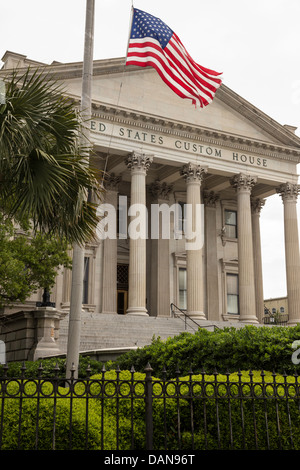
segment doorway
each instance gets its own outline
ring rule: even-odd
[[[128,305],[128,299],[127,301],[128,295],[128,291],[124,290],[118,290],[117,293],[117,313],[120,314],[126,314],[126,312]]]
[[[126,314],[126,313],[128,306],[128,271],[129,267],[128,264],[118,264],[117,267],[117,313],[120,314]]]

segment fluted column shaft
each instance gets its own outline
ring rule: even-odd
[[[187,275],[187,312],[189,316],[200,319],[206,319],[204,311],[204,293],[203,270],[202,243],[198,247],[194,240],[190,239],[186,243]],[[204,175],[208,169],[197,165],[189,164],[182,167],[181,174],[186,181],[187,189],[187,196],[186,201],[188,209],[186,217],[192,217],[188,222],[192,231],[197,231],[197,236],[201,236],[199,232],[201,228],[198,224],[204,222],[199,220],[201,213],[200,209],[201,205],[201,183]],[[195,248],[192,247],[195,243]],[[187,233],[184,235],[187,237]]]
[[[130,246],[129,261],[129,280],[128,305],[127,314],[142,315],[148,315],[146,307],[146,233],[147,221],[146,198],[146,173],[152,161],[152,157],[142,154],[134,153],[127,158],[126,162],[128,167],[131,171],[131,201],[129,215],[133,214],[130,219],[130,225],[135,222],[134,212],[138,204],[139,210],[137,214],[138,219],[138,223],[136,227],[140,232],[140,236],[137,236],[137,233],[130,233],[130,226],[129,227]]]
[[[239,299],[240,321],[248,323],[257,323],[255,297],[254,265],[253,260],[253,250],[252,229],[251,212],[250,197],[252,188],[256,181],[254,177],[248,175],[240,174],[235,176],[231,179],[231,183],[236,190],[237,194],[238,210],[238,253]]]
[[[217,230],[216,225],[216,204],[220,196],[212,191],[204,191],[205,215],[206,258],[207,258],[206,266],[207,282],[206,280],[207,302],[207,319],[216,321],[220,320],[219,311],[219,289],[218,270],[217,247],[217,238],[216,234]]]
[[[281,194],[284,207],[284,224],[285,246],[286,268],[286,276],[287,288],[288,304],[289,324],[293,325],[300,322],[300,265],[299,244],[299,240],[297,216],[297,198],[299,193],[300,185],[287,183],[280,186],[276,191]]]
[[[117,313],[117,236],[104,238],[103,247],[103,277],[102,300],[102,313]],[[105,179],[104,183],[106,188],[105,203],[111,205],[113,210],[115,211],[115,215],[117,214],[118,192],[118,186],[120,178],[113,175],[108,175]]]
[[[252,215],[252,224],[253,246],[254,271],[255,287],[256,313],[257,318],[260,324],[261,323],[264,315],[264,303],[263,284],[262,261],[261,246],[260,223],[260,214],[261,210],[266,201],[258,198],[251,201]]]
[[[170,258],[169,247],[170,239],[163,236],[163,216],[162,218],[158,212],[158,217],[156,221],[158,228],[157,238],[153,237],[151,241],[151,294],[150,292],[151,310],[150,315],[157,316],[157,317],[170,315],[170,305],[171,301],[170,296]],[[169,204],[169,194],[172,188],[172,186],[160,181],[156,181],[150,185],[149,190],[152,197],[152,203],[159,205],[157,206]],[[151,223],[155,223],[155,221],[151,219]]]

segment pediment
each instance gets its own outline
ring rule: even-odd
[[[220,132],[227,136],[239,137],[265,143],[296,148],[300,148],[300,138],[288,128],[278,123],[223,84],[218,90],[212,103],[205,108],[197,109],[193,106],[190,100],[181,99],[168,88],[153,68],[143,68],[131,66],[125,67],[125,59],[113,59],[112,61],[95,61],[93,83],[93,101],[97,104],[108,107],[112,106],[122,111],[147,119],[152,116],[154,120],[169,123],[173,128],[185,126],[189,126],[206,130]],[[80,94],[80,79],[69,81],[71,94]]]
[[[252,140],[259,144],[273,145],[293,149],[298,154],[300,147],[300,138],[290,129],[278,123],[223,84],[218,90],[212,103],[205,108],[196,109],[189,100],[182,100],[168,88],[153,68],[144,68],[132,66],[125,66],[125,58],[94,60],[92,96],[94,105],[106,110],[109,114],[130,116],[134,119],[140,119],[144,121],[160,122],[172,128],[199,130],[203,132],[221,134],[225,138]],[[54,75],[56,79],[63,81],[66,91],[76,100],[80,100],[82,76],[82,62],[70,63],[62,63],[54,62],[50,65],[42,67],[45,73]],[[7,72],[10,56],[15,57],[15,53],[7,52],[4,57],[6,61],[4,68]],[[22,66],[32,65],[30,60],[22,56]]]

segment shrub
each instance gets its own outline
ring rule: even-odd
[[[291,358],[293,351],[292,346],[293,342],[300,339],[300,325],[293,327],[264,327],[246,326],[240,329],[230,328],[221,329],[211,332],[200,328],[195,334],[183,333],[175,337],[162,341],[159,337],[153,340],[151,345],[127,353],[119,357],[110,367],[118,366],[122,369],[129,369],[133,364],[136,370],[142,372],[149,361],[157,376],[161,376],[161,371],[166,368],[168,377],[175,377],[178,368],[183,375],[192,370],[196,373],[201,371],[212,372],[216,369],[223,373],[236,371],[240,369],[247,370],[252,369],[274,371],[281,373],[286,372],[292,374],[300,369],[299,365],[294,365]]]

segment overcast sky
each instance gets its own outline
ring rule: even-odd
[[[300,137],[300,0],[184,0],[134,0],[134,6],[162,19],[179,37],[194,60],[204,66],[222,72],[224,84],[281,124],[290,124],[299,128],[296,132]],[[31,59],[51,64],[53,60],[63,62],[82,61],[83,49],[86,0],[0,0],[0,60],[6,50],[26,55]],[[278,195],[269,198],[261,214],[264,285],[265,298],[282,296],[286,295],[283,226],[283,207]],[[95,0],[95,22],[94,59],[121,57],[126,55],[132,0]]]

